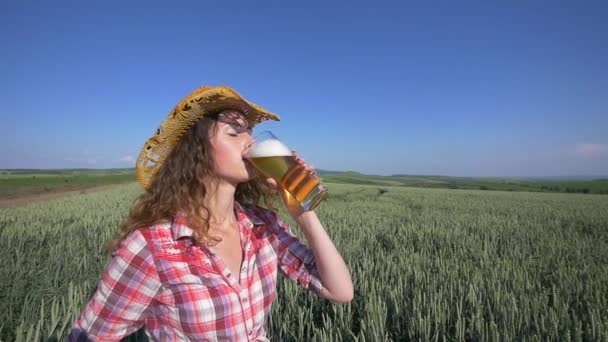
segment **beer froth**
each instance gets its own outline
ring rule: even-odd
[[[257,158],[275,156],[291,156],[292,154],[288,147],[278,140],[274,139],[268,139],[270,140],[265,140],[256,144],[255,147],[247,154],[251,158]]]

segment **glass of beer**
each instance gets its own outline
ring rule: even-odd
[[[294,198],[305,211],[314,210],[327,195],[327,188],[319,182],[318,178],[313,176],[305,170],[304,165],[298,165],[291,151],[285,144],[269,131],[264,131],[255,137],[255,142],[246,153],[245,156],[258,170],[268,177],[272,178]]]

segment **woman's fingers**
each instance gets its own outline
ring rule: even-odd
[[[278,185],[276,181],[272,178],[267,178],[266,180],[270,187],[274,189],[276,189]]]
[[[294,150],[292,150],[292,155],[295,159],[296,163],[300,165],[304,164],[304,160],[300,158],[296,151]]]
[[[296,163],[299,165],[304,166],[305,170],[310,174],[315,177],[317,177],[317,173],[315,168],[314,165],[309,165],[301,158],[299,156],[295,150],[292,150],[292,155],[295,159]]]

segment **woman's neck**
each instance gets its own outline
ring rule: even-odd
[[[234,210],[235,202],[235,194],[236,188],[233,184],[223,183],[213,188],[213,190],[205,199],[204,204],[210,212],[209,222],[211,227],[215,227],[220,231],[233,226],[237,221],[236,215]]]

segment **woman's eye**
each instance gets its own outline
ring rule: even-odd
[[[234,136],[238,135],[236,130],[231,126],[227,126],[225,130],[226,134],[233,136]]]

